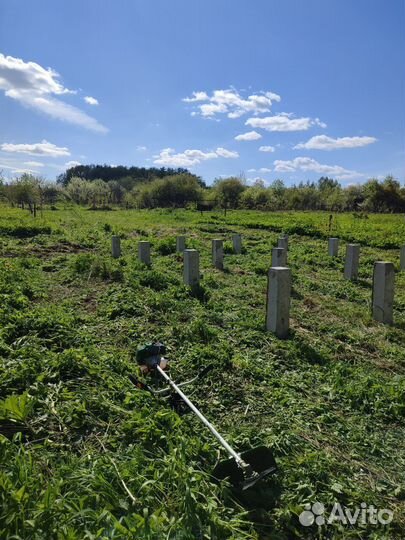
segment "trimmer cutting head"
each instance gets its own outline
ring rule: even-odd
[[[246,451],[239,455],[245,463],[250,466],[247,470],[238,465],[234,458],[232,458],[219,462],[214,469],[213,476],[218,480],[228,479],[233,485],[245,490],[255,485],[260,480],[276,471],[277,467],[272,451],[268,448],[264,446],[260,446]]]

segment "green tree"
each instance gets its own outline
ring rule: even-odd
[[[5,199],[6,197],[6,192],[4,179],[3,175],[3,171],[0,170],[0,200]]]
[[[337,188],[341,186],[340,185],[338,181],[328,177],[321,177],[318,181],[318,187],[320,191],[332,190]]]
[[[344,191],[343,195],[345,203],[344,204],[344,210],[353,211],[359,210],[363,205],[365,197],[364,189],[362,185],[357,184],[355,185],[351,185],[347,187]]]
[[[133,190],[138,206],[143,207],[183,207],[190,203],[199,201],[201,199],[202,189],[198,180],[194,175],[186,174],[181,174],[170,176],[160,179],[156,179],[151,183],[142,185],[137,189]]]
[[[89,190],[90,188],[89,198],[93,209],[100,207],[107,207],[109,200],[110,192],[108,184],[104,180],[98,179],[89,183]]]
[[[252,186],[247,187],[242,193],[240,197],[240,206],[244,208],[253,209],[267,209],[269,205],[270,192],[264,185],[263,181],[260,180],[255,182]]]
[[[401,188],[400,183],[391,175],[387,175],[382,183],[384,202],[384,211],[396,212],[405,211],[405,201],[404,192]]]
[[[78,204],[84,205],[89,203],[91,190],[89,182],[79,177],[73,177],[65,189],[68,198]]]
[[[119,182],[115,180],[112,180],[108,182],[108,187],[110,191],[110,199],[113,204],[120,204],[123,202],[126,191],[126,190]]]
[[[32,174],[25,173],[18,177],[7,187],[6,196],[12,204],[18,204],[23,210],[27,207],[34,216],[35,218],[38,208],[42,202],[42,190],[41,188],[42,180],[32,175]]]
[[[231,177],[223,179],[216,179],[214,182],[214,187],[218,201],[219,201],[222,207],[227,208],[237,208],[239,204],[240,198],[242,194],[246,188],[244,181],[240,178],[236,177]]]

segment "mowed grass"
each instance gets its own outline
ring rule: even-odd
[[[399,246],[405,242],[405,229],[403,216],[370,216],[365,220],[348,215],[334,215],[330,229],[328,213],[267,213],[240,211],[201,214],[191,211],[126,211],[96,212],[74,207],[45,212],[35,219],[20,210],[0,208],[0,354],[1,430],[6,436],[0,437],[1,466],[0,538],[66,539],[123,538],[158,539],[234,539],[355,538],[402,539],[405,522],[405,272],[399,272]],[[137,345],[158,338],[168,345],[173,378],[183,381],[208,363],[214,365],[210,375],[189,390],[192,398],[239,451],[262,443],[272,447],[280,470],[248,499],[236,499],[226,484],[217,485],[209,475],[218,459],[226,456],[193,415],[181,415],[131,385],[127,376],[138,371],[132,354]],[[293,277],[290,338],[283,341],[264,331],[267,270],[271,264],[271,251],[281,231],[290,233],[288,261]],[[297,518],[306,503],[321,502],[330,510],[335,501],[353,510],[363,502],[395,512],[390,526],[366,524],[303,527]],[[372,268],[375,260],[392,261],[396,266],[395,325],[389,328],[371,319]],[[174,252],[176,234],[186,234],[188,246],[201,251],[201,289],[193,294],[182,283],[182,257]],[[345,241],[361,242],[360,274],[356,283],[343,280]],[[225,270],[220,272],[211,266],[211,239],[225,239]],[[148,269],[137,262],[137,240],[152,242],[152,267]],[[123,256],[117,261],[110,257],[112,233],[121,235]],[[341,237],[339,258],[327,257],[327,236]],[[231,232],[242,233],[244,254],[231,254]]]

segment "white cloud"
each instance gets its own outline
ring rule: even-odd
[[[219,157],[228,158],[235,158],[240,157],[238,153],[219,147],[214,151],[204,152],[197,149],[188,149],[181,153],[175,153],[174,148],[167,148],[162,150],[159,154],[154,156],[154,163],[158,165],[169,167],[191,167],[197,165],[203,161],[214,159]]]
[[[195,102],[204,101],[208,100],[208,96],[206,92],[202,91],[198,92],[194,92],[192,93],[192,97],[186,98],[185,98],[181,101],[188,102]]]
[[[95,119],[79,109],[55,97],[67,94],[75,94],[76,92],[65,88],[58,79],[59,75],[50,68],[46,69],[34,62],[25,62],[21,59],[10,56],[6,56],[0,53],[0,89],[4,91],[6,96],[11,98],[26,106],[42,112],[54,118],[78,125],[94,131],[104,133],[109,131]]]
[[[273,153],[275,151],[275,147],[267,145],[268,146],[261,146],[259,147],[259,151],[264,152]]]
[[[99,105],[99,103],[97,99],[93,97],[89,96],[85,96],[84,99],[85,102],[90,105],[94,106]]]
[[[66,169],[81,165],[81,163],[77,161],[71,160],[73,161],[69,161],[64,164],[64,168],[66,168]]]
[[[252,131],[248,132],[235,136],[235,140],[240,141],[251,141],[260,139],[262,136],[260,134],[255,131]]]
[[[23,163],[25,164],[23,165],[29,166],[27,167],[32,167],[36,168],[40,167],[44,167],[44,163],[36,161],[28,161]]]
[[[38,170],[36,170],[31,166],[23,167],[21,163],[15,162],[14,163],[6,160],[5,162],[1,161],[0,164],[0,170],[5,169],[11,173],[12,174],[21,174],[26,173],[33,174],[38,173]]]
[[[334,176],[339,179],[346,179],[364,176],[364,175],[355,171],[346,169],[337,165],[331,165],[321,164],[312,158],[304,157],[298,157],[291,160],[274,160],[274,171],[279,172],[296,172],[294,171],[312,172]]]
[[[37,171],[34,170],[29,168],[15,168],[17,169],[13,169],[11,172],[15,174],[25,174],[23,173],[31,174],[35,174]]]
[[[53,157],[70,156],[70,152],[68,148],[64,147],[59,147],[45,140],[40,143],[28,144],[21,144],[5,143],[1,144],[1,150],[5,152],[14,153],[23,153],[35,156],[37,155]]]
[[[198,103],[197,108],[190,113],[194,116],[198,114],[206,118],[212,117],[218,114],[226,114],[230,118],[238,118],[244,114],[248,113],[255,114],[269,112],[273,102],[281,100],[280,96],[272,92],[261,92],[257,94],[249,95],[246,99],[241,96],[237,90],[231,88],[226,90],[214,90],[210,96],[205,92],[193,92],[192,97],[182,98],[185,103]]]
[[[147,149],[147,147],[145,146],[140,145],[136,147],[136,150],[142,152],[146,151]]]
[[[256,128],[260,128],[269,131],[286,132],[307,130],[311,127],[316,125],[322,127],[326,127],[326,125],[317,118],[313,119],[308,117],[294,118],[292,113],[280,113],[278,115],[260,118],[253,117],[248,119],[244,124]]]
[[[59,75],[50,68],[46,69],[34,62],[25,62],[21,59],[15,58],[11,56],[6,56],[0,53],[0,80],[1,88],[7,92],[16,89],[20,91],[33,91],[43,94],[52,94],[59,95],[63,94],[74,93],[74,91],[64,88],[62,84],[57,80]]]
[[[230,151],[226,149],[219,147],[216,151],[217,155],[224,158],[238,158],[239,156],[238,152],[236,151]]]
[[[306,149],[329,150],[362,147],[373,143],[378,140],[374,137],[365,136],[355,137],[348,137],[334,138],[324,135],[319,135],[313,137],[306,142],[297,144],[293,149]]]
[[[251,173],[253,172],[268,173],[272,171],[272,169],[265,167],[263,167],[258,169],[252,168],[250,170],[249,168],[247,172]]]
[[[201,113],[201,115],[205,117],[209,117],[213,116],[217,113],[224,113],[228,111],[227,106],[221,103],[207,103],[209,104],[204,104],[199,106]],[[197,113],[194,111],[195,114],[192,115],[194,115]]]

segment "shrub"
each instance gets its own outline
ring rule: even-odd
[[[160,255],[168,255],[176,252],[176,242],[175,238],[167,238],[162,240],[157,244],[156,249]]]

